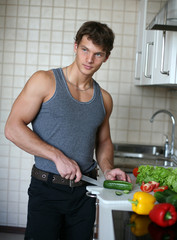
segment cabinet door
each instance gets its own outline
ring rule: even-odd
[[[146,16],[147,2],[147,0],[141,0],[139,4],[138,21],[137,37],[136,54],[135,72],[135,85],[139,85],[141,84],[142,68],[142,54],[144,46],[143,46],[145,35]]]
[[[139,7],[138,24],[137,40],[136,53],[135,74],[135,85],[148,85],[152,84],[152,67],[154,56],[154,31],[145,30],[146,28],[146,24],[147,6],[148,0],[141,0],[140,3]]]
[[[159,85],[164,85],[177,84],[177,78],[176,74],[177,66],[177,34],[176,32],[166,31],[167,32],[160,31],[156,31],[156,38],[155,36],[156,45],[155,58],[154,65],[153,80],[152,84]]]

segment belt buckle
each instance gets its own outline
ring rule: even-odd
[[[69,180],[69,187],[74,187],[75,185],[75,184],[74,180]]]

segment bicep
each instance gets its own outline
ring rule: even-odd
[[[27,94],[26,93],[22,91],[21,93],[15,101],[12,107],[11,112],[9,116],[9,120],[18,121],[24,122],[26,125],[30,123],[34,118],[39,110],[41,104],[41,100],[40,97],[37,97],[33,95]]]
[[[106,113],[103,123],[101,125],[98,130],[97,136],[97,140],[98,142],[102,142],[106,141],[106,140],[111,138],[110,135],[110,127],[109,120],[112,112],[113,104],[111,96],[106,92],[103,92],[103,97],[104,105]]]

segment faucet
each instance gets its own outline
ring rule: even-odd
[[[150,120],[150,122],[153,122],[154,121],[154,117],[158,114],[161,113],[165,113],[171,117],[172,123],[172,129],[171,138],[171,142],[170,155],[173,156],[174,154],[174,147],[175,131],[175,119],[172,113],[166,110],[162,109],[163,110],[159,110],[155,112],[152,116]]]

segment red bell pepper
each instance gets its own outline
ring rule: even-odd
[[[162,227],[167,227],[172,225],[176,223],[177,219],[177,213],[174,206],[172,204],[168,203],[159,203],[161,204],[156,204],[151,211],[150,210],[149,216],[152,221],[153,222]]]
[[[153,189],[154,192],[159,192],[157,191],[162,192],[168,189],[168,186],[161,186]]]

